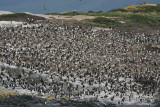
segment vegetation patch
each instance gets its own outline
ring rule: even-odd
[[[98,12],[92,11],[85,12],[71,11],[73,12],[69,12],[55,13],[46,13],[46,15],[67,15],[71,16],[80,15],[95,16],[101,16],[105,15],[105,12],[101,11],[96,11]]]
[[[113,27],[122,26],[125,24],[123,24],[118,21],[114,19],[114,20],[103,17],[96,17],[98,18],[90,19],[83,21],[83,23],[84,23],[97,26],[111,27],[115,28]]]
[[[3,98],[12,97],[10,96],[15,96],[17,94],[15,93],[0,93],[0,97]]]
[[[142,4],[138,5],[133,5],[123,8],[125,9],[129,9],[141,6],[144,6],[146,4]]]
[[[0,20],[11,21],[9,20],[14,21],[23,21],[27,19],[28,18],[36,20],[45,20],[45,18],[31,15],[24,13],[15,13],[13,14],[8,14],[0,15]]]
[[[46,96],[47,99],[55,99],[51,96]]]
[[[56,13],[56,14],[61,15],[68,15],[72,16],[77,15],[97,16],[99,18],[84,20],[81,22],[87,24],[92,25],[106,27],[112,27],[127,26],[141,25],[139,26],[143,25],[156,26],[160,26],[160,4],[155,5],[145,4],[142,4],[138,5],[132,5],[125,8],[115,9],[106,12],[100,11],[94,12],[96,11],[80,12],[74,11],[70,12],[58,13],[60,14]],[[119,18],[123,19],[121,20],[117,20],[113,19],[116,17]],[[119,21],[123,21],[127,23],[124,24],[120,23]],[[102,17],[110,17],[109,19]],[[55,14],[54,12],[53,15]],[[52,14],[51,12],[50,14]]]
[[[24,13],[16,13],[14,14],[8,14],[0,15],[0,19],[9,18],[14,18],[21,17],[25,17],[30,16],[28,14]]]
[[[135,23],[144,24],[154,26],[160,25],[160,16],[144,15],[132,15],[129,17],[131,20],[132,21]]]
[[[148,5],[139,7],[133,8],[127,10],[128,12],[139,13],[153,13],[160,14],[160,4],[157,4],[157,6],[152,6]]]

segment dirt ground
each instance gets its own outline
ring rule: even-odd
[[[130,32],[142,33],[141,34],[143,33],[148,34],[154,34],[158,32],[160,32],[160,26],[152,26],[144,25],[138,26],[140,25],[133,25],[135,26],[127,27],[119,27],[114,29],[116,30],[123,31],[127,32],[125,31]]]

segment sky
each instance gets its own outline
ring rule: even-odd
[[[149,4],[160,4],[160,0],[80,0],[82,1],[78,0],[0,0],[0,10],[3,11],[20,12],[28,12],[40,14],[49,13],[69,11],[74,11],[72,10],[81,11],[87,11],[91,10],[96,11],[107,11],[113,9],[126,7],[126,6],[139,4],[145,2]],[[44,4],[46,8],[46,10],[44,10],[44,9]]]

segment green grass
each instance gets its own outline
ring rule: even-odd
[[[120,9],[114,9],[107,12],[126,12],[139,13],[155,13],[160,14],[160,4],[157,4],[157,6],[148,6],[150,5],[146,6],[142,6],[134,8],[129,9],[127,10],[122,8]]]
[[[157,4],[157,6],[146,6],[138,7],[135,9],[129,9],[128,11],[135,13],[153,13],[160,14],[160,4]]]
[[[28,14],[24,13],[16,13],[12,14],[8,14],[0,15],[0,20],[4,20],[8,21],[11,20],[13,21],[18,20],[16,21],[24,20],[28,18],[38,20],[45,20],[45,18],[41,17]]]
[[[87,24],[97,26],[110,27],[115,28],[113,27],[122,26],[126,25],[119,22],[119,21],[114,19],[113,21],[113,19],[109,19],[104,17],[97,17],[93,19],[88,19],[83,21],[84,24]]]
[[[142,24],[153,26],[155,26],[160,25],[160,16],[147,15],[141,14],[143,15],[139,15],[135,14],[137,15],[132,15],[129,17],[132,22]]]
[[[157,6],[142,6],[130,9],[127,10],[122,8],[116,9],[111,10],[106,12],[100,11],[95,12],[97,11],[91,11],[91,10],[87,12],[82,12],[74,11],[70,12],[58,13],[47,13],[45,14],[56,15],[54,14],[59,15],[70,15],[72,16],[77,15],[81,15],[96,16],[113,16],[111,15],[116,16],[124,16],[124,15],[129,13],[129,14],[133,13],[131,14],[141,14],[139,13],[153,14],[160,15],[160,4],[157,4]],[[121,13],[122,15],[119,14]]]
[[[58,13],[46,13],[46,15],[66,15],[73,16],[78,15],[82,15],[95,16],[100,16],[104,15],[105,12],[100,11],[96,12],[95,11],[81,12],[74,11],[70,12]]]
[[[114,9],[107,12],[128,12],[128,10],[120,8],[121,9]]]
[[[160,26],[160,4],[157,4],[157,6],[142,6],[134,8],[129,9],[127,10],[122,8],[118,9],[114,9],[106,12],[100,11],[94,12],[96,11],[80,12],[74,11],[70,12],[60,13],[59,14],[57,13],[55,14],[61,15],[68,15],[72,16],[77,15],[97,16],[98,18],[87,20],[83,20],[82,23],[98,26],[118,27],[121,26],[131,26],[136,24],[139,25],[159,26]],[[113,20],[109,19],[102,18],[102,16],[109,17],[113,17]],[[117,21],[125,21],[126,23],[127,24],[122,24]],[[120,20],[114,20],[115,17],[122,19]],[[55,13],[53,13],[54,16]]]
[[[23,17],[30,16],[28,14],[24,13],[16,13],[14,14],[10,14],[0,15],[0,19],[1,19],[4,18],[2,19],[6,18],[10,18]]]

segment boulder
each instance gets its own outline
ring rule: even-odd
[[[24,69],[20,68],[16,68],[8,67],[9,66],[5,67],[6,73],[8,73],[10,77],[18,79],[22,77],[24,73]]]

